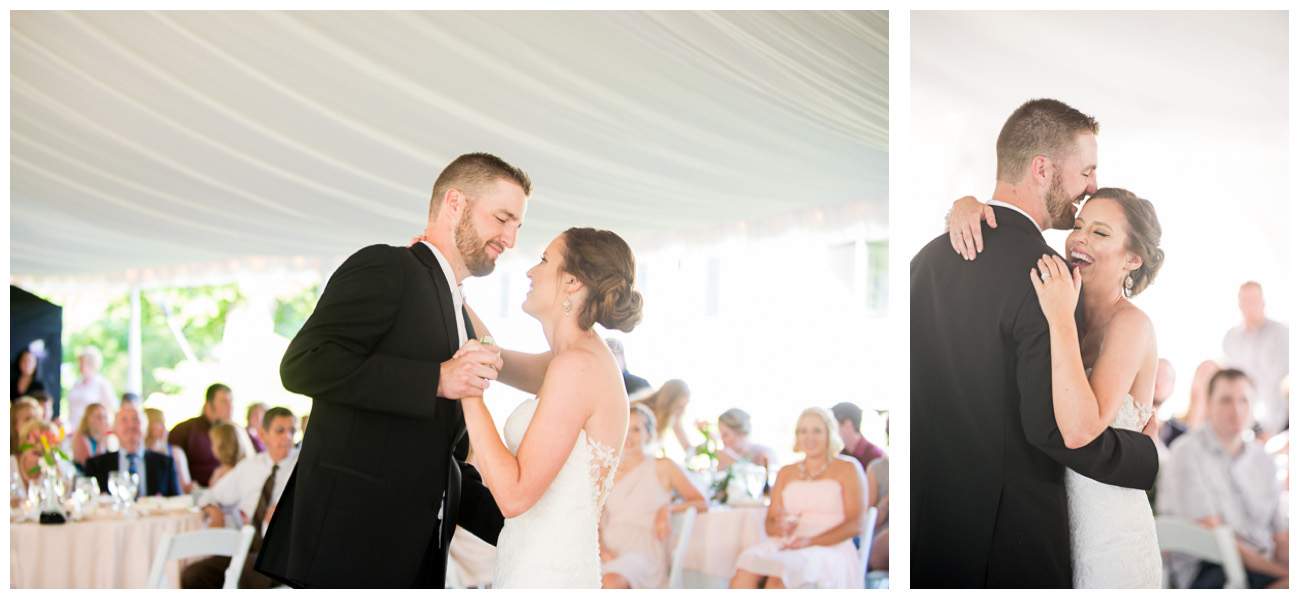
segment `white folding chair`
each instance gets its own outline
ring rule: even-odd
[[[1247,587],[1246,572],[1231,529],[1224,524],[1211,530],[1190,519],[1167,515],[1162,515],[1155,518],[1158,542],[1161,551],[1177,552],[1222,565],[1225,575],[1225,589],[1243,589]],[[1170,572],[1166,561],[1163,574],[1163,583],[1169,586]]]
[[[676,531],[670,557],[670,567],[668,583],[668,589],[682,589],[682,577],[683,561],[697,514],[697,508],[690,507],[680,513],[680,517],[672,520],[673,527]]]
[[[255,533],[255,528],[251,525],[245,525],[237,530],[228,528],[208,529],[176,535],[166,533],[160,543],[151,567],[146,587],[151,589],[170,588],[164,572],[165,565],[168,561],[208,555],[231,556],[230,564],[225,573],[224,589],[236,589],[246,559]]]
[[[873,506],[868,508],[866,516],[866,524],[860,537],[860,544],[858,549],[859,565],[858,570],[865,575],[867,571],[872,543],[878,514],[878,508]]]

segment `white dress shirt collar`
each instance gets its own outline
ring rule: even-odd
[[[454,272],[449,263],[437,247],[427,241],[420,241],[431,249],[440,266],[448,282],[454,303],[454,309],[458,332],[459,345],[463,345],[468,339],[466,326],[462,312],[464,302],[463,295],[463,286],[457,282]]]
[[[1021,208],[1011,204],[995,200],[990,200],[988,203],[989,206],[999,206],[1013,210],[1025,216],[1035,227],[1041,234],[1042,230],[1037,221]]]

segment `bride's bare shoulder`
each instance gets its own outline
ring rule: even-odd
[[[1127,300],[1124,307],[1115,314],[1109,327],[1111,332],[1122,331],[1132,335],[1154,336],[1154,326],[1148,315],[1138,307]]]

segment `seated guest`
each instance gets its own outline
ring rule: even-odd
[[[1221,369],[1214,360],[1205,360],[1197,366],[1192,378],[1188,403],[1182,416],[1175,417],[1163,422],[1159,431],[1159,438],[1168,447],[1172,447],[1173,441],[1182,435],[1204,424],[1207,402],[1207,393],[1209,380]]]
[[[109,493],[108,475],[112,472],[134,473],[140,475],[139,496],[175,496],[181,494],[172,457],[146,449],[144,442],[144,426],[138,409],[130,403],[121,406],[114,419],[114,432],[120,444],[120,450],[93,457],[86,461],[85,475],[97,478],[102,492]]]
[[[690,391],[686,383],[679,379],[673,379],[666,382],[659,390],[637,402],[648,408],[655,417],[657,424],[656,438],[666,441],[665,434],[668,430],[672,430],[683,450],[688,452],[692,450],[693,446],[688,440],[683,421],[685,409],[690,401]]]
[[[245,431],[252,445],[253,450],[250,454],[265,451],[265,446],[259,436],[259,432],[262,420],[268,407],[265,403],[257,402],[252,404],[247,408],[246,417],[246,424]]]
[[[736,462],[744,460],[767,469],[770,465],[775,466],[777,459],[773,450],[750,440],[751,425],[750,414],[738,408],[732,408],[721,415],[718,420],[719,437],[724,447],[719,453],[717,470],[724,470]]]
[[[44,385],[40,377],[38,367],[38,360],[35,354],[28,348],[23,348],[14,361],[11,376],[11,403],[24,396],[29,396],[36,392],[44,392]]]
[[[842,447],[832,414],[824,408],[813,407],[805,410],[797,420],[795,451],[805,454],[803,460],[778,471],[766,517],[766,530],[770,540],[746,550],[737,560],[737,569],[729,586],[734,589],[815,587],[820,588],[863,588],[865,574],[859,570],[857,551],[851,540],[863,531],[867,485],[862,466],[855,459],[836,455]]]
[[[105,406],[98,403],[92,403],[85,408],[80,424],[77,429],[72,442],[73,460],[77,467],[84,471],[86,461],[90,458],[105,454],[107,450],[107,438],[110,431],[110,426]]]
[[[155,408],[146,408],[144,412],[147,422],[145,440],[145,445],[147,449],[161,454],[165,454],[173,459],[179,485],[182,493],[190,493],[195,485],[188,470],[188,463],[183,450],[167,443],[167,430],[162,410]]]
[[[842,402],[835,405],[831,410],[837,422],[837,432],[845,445],[841,454],[855,457],[864,469],[871,461],[884,456],[884,451],[866,439],[861,433],[862,410],[857,405],[847,402]]]
[[[253,570],[267,524],[296,464],[297,454],[292,447],[297,420],[287,408],[275,407],[266,411],[260,436],[268,450],[241,461],[224,477],[199,497],[198,503],[209,520],[209,527],[225,527],[225,511],[232,511],[241,516],[241,523],[231,523],[235,528],[246,522],[258,528],[238,582],[240,588],[270,588],[274,583],[271,579]],[[221,588],[224,583],[224,571],[229,565],[230,557],[213,556],[186,567],[181,576],[182,588]]]
[[[188,467],[197,485],[209,487],[211,475],[221,464],[213,451],[209,431],[219,421],[231,421],[232,397],[230,387],[217,383],[210,386],[205,393],[205,401],[200,415],[177,424],[168,435],[168,443],[177,446],[183,450],[188,460]]]
[[[1253,423],[1250,399],[1250,382],[1243,372],[1233,369],[1218,371],[1210,380],[1207,391],[1206,424],[1178,438],[1170,449],[1170,456],[1159,471],[1158,513],[1179,516],[1195,520],[1209,529],[1225,524],[1233,531],[1251,588],[1287,588],[1289,583],[1289,536],[1275,463],[1249,432]],[[1222,566],[1181,555],[1173,555],[1171,564],[1178,587],[1221,588],[1226,581]]]
[[[671,460],[647,456],[647,445],[654,439],[655,423],[653,414],[643,406],[634,403],[630,408],[630,419],[621,460],[614,475],[614,485],[606,500],[600,522],[600,537],[602,568],[602,589],[666,588],[669,565],[667,540],[670,529],[670,514],[694,507],[700,512],[707,512],[708,504],[703,495],[689,480],[682,468]],[[672,493],[682,497],[682,502],[672,503]]]
[[[878,511],[874,532],[874,540],[861,540],[860,543],[871,543],[870,561],[868,566],[869,570],[888,570],[889,489],[889,458],[886,456],[872,461],[866,471],[868,487],[867,503],[869,507],[876,507]]]
[[[209,430],[209,434],[213,452],[221,464],[213,472],[209,480],[209,487],[215,486],[219,479],[231,470],[244,456],[239,441],[238,427],[231,423],[218,423]]]
[[[11,447],[11,456],[17,456],[19,452],[18,448],[24,443],[19,433],[28,422],[44,420],[44,411],[37,401],[29,397],[23,397],[11,402],[11,431],[10,435]]]

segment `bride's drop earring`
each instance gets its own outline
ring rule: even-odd
[[[1124,288],[1127,296],[1131,296],[1134,283],[1131,275],[1127,275],[1125,279],[1124,284]]]
[[[562,305],[565,315],[565,317],[569,317],[571,309],[571,304],[570,300],[566,297]]]

